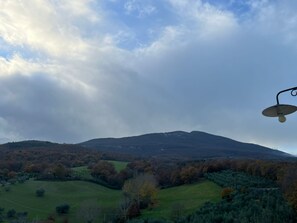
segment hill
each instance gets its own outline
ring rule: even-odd
[[[11,149],[25,149],[40,148],[44,148],[60,146],[59,145],[58,143],[54,143],[46,141],[32,140],[25,140],[27,141],[11,142],[0,145],[2,147],[0,148]]]
[[[99,151],[108,152],[124,153],[141,157],[175,158],[191,159],[212,158],[251,158],[274,159],[279,159],[292,157],[291,155],[277,150],[254,144],[239,142],[225,137],[209,134],[204,132],[196,131],[191,132],[175,131],[176,132],[160,133],[155,133],[129,137],[117,138],[100,138],[87,141],[79,144],[84,147],[98,149]]]
[[[118,206],[118,204],[123,197],[122,192],[118,190],[114,190],[92,183],[80,181],[59,181],[55,182],[51,181],[40,181],[30,180],[21,184],[18,183],[10,186],[10,192],[5,192],[4,187],[0,188],[1,195],[0,200],[0,207],[6,210],[14,209],[18,212],[27,212],[30,219],[45,219],[50,215],[54,215],[56,206],[66,203],[70,205],[70,211],[67,217],[69,218],[69,222],[81,223],[82,221],[77,218],[76,214],[83,202],[95,201],[98,204],[102,211],[106,209],[113,209]],[[36,197],[36,191],[39,187],[45,189],[45,197]],[[66,222],[63,220],[66,216],[56,216],[58,222]]]

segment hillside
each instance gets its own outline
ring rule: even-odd
[[[113,152],[124,153],[137,156],[146,157],[183,158],[186,159],[214,158],[251,158],[274,159],[289,158],[291,155],[280,151],[254,144],[239,142],[228,138],[197,131],[190,132],[176,131],[175,132],[146,134],[138,136],[118,138],[103,138],[95,139],[80,143],[81,146],[89,148],[94,148],[106,152]]]

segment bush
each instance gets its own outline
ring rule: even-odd
[[[36,190],[36,196],[39,197],[43,197],[45,193],[45,190],[42,188],[40,188]]]
[[[4,214],[3,216],[4,212],[4,208],[0,208],[0,222],[3,222],[4,220]]]
[[[12,185],[13,185],[18,181],[14,178],[10,179],[7,181]]]
[[[59,214],[65,214],[69,212],[70,206],[67,204],[63,204],[56,207],[56,212]]]
[[[228,188],[224,188],[221,193],[222,200],[223,199],[231,200],[229,199],[231,199],[231,195],[233,191],[234,193],[234,189],[227,187]]]
[[[16,214],[16,211],[14,209],[10,209],[12,210],[7,211],[7,218],[14,218]]]
[[[9,192],[11,189],[9,185],[8,184],[4,186],[6,187],[3,189],[7,192]]]

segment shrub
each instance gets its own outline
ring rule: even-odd
[[[10,179],[7,181],[12,185],[13,185],[18,181],[14,178]]]
[[[11,189],[9,185],[7,184],[6,183],[4,190],[7,192],[9,192]]]
[[[7,218],[11,218],[15,217],[16,213],[17,212],[13,209],[9,210],[7,212]]]
[[[36,190],[36,196],[39,197],[43,197],[45,193],[45,190],[42,188],[40,188]]]
[[[56,207],[56,212],[59,214],[65,214],[69,212],[70,206],[67,204],[63,204]]]
[[[234,193],[234,189],[227,187],[228,188],[224,188],[221,193],[222,200],[223,199],[227,199],[227,200],[231,199],[231,195],[233,191]]]

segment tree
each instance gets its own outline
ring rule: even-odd
[[[153,175],[143,174],[144,175],[139,175],[136,177],[132,179],[127,180],[124,185],[123,188],[124,195],[128,196],[131,200],[135,200],[141,209],[145,208],[150,205],[152,205],[156,202],[157,192],[158,191],[157,187],[157,183],[155,178]]]
[[[70,206],[67,204],[63,204],[56,207],[56,212],[59,214],[65,214],[69,212]]]
[[[297,179],[296,166],[291,166],[287,168],[283,177],[282,178],[282,190],[284,191],[285,195],[290,203],[291,203],[295,210],[297,210]]]
[[[195,181],[201,176],[200,172],[198,172],[197,168],[196,168],[192,166],[188,166],[188,167],[183,168],[181,171],[180,175],[183,182],[187,184],[189,183],[193,183]]]
[[[102,160],[101,160],[95,165],[94,165],[91,171],[91,175],[94,177],[100,178],[102,180],[107,181],[109,177],[110,177],[116,174],[116,171],[114,165],[110,162]]]
[[[5,184],[4,188],[6,192],[8,192],[12,189],[11,188],[9,184]]]
[[[235,190],[229,187],[225,188],[224,188],[221,193],[222,200],[223,199],[225,199],[230,200],[231,198],[232,191],[233,193],[234,191]]]
[[[52,169],[52,173],[55,177],[60,178],[64,178],[70,175],[70,170],[63,165],[62,164],[59,164],[55,165]]]
[[[40,188],[36,190],[36,196],[39,197],[43,197],[45,193],[45,190],[42,188]]]
[[[16,214],[16,211],[14,209],[10,209],[9,211],[8,209],[6,216],[7,214],[7,218],[14,218]]]
[[[15,178],[17,175],[18,174],[14,171],[10,171],[7,175],[9,179]]]

